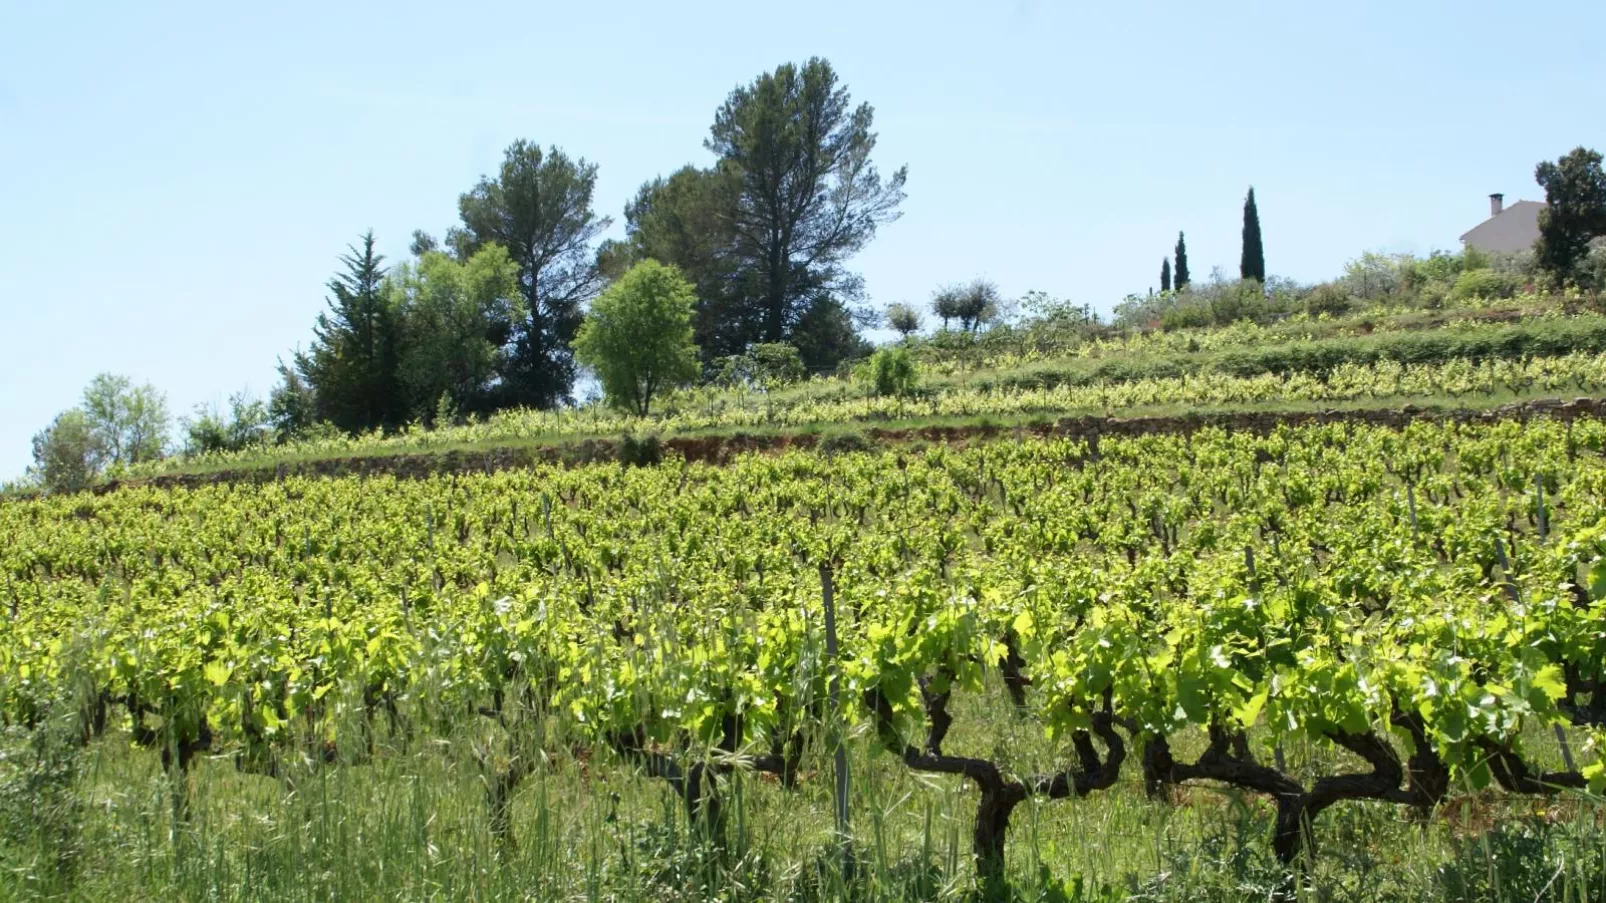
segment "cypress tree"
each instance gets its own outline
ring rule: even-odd
[[[1175,261],[1173,282],[1175,290],[1180,291],[1186,288],[1190,281],[1184,233],[1179,231],[1179,237],[1174,251]]]
[[[1168,292],[1172,290],[1172,278],[1170,258],[1163,258],[1160,278],[1161,292]]]
[[[1261,230],[1253,187],[1251,185],[1244,203],[1242,237],[1241,277],[1246,280],[1253,279],[1263,284],[1266,276]]]

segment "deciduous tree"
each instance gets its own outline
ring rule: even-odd
[[[165,396],[149,384],[135,387],[127,377],[104,373],[96,376],[85,389],[82,408],[106,464],[136,464],[160,458],[166,450],[171,423]]]
[[[523,319],[523,297],[519,289],[519,266],[500,245],[488,244],[463,261],[437,251],[426,252],[413,264],[404,264],[387,281],[391,307],[402,322],[403,346],[398,372],[410,419],[430,419],[445,396],[461,411],[486,411],[494,405],[493,391],[498,375],[507,372],[509,361],[505,347],[509,324]]]
[[[886,318],[888,326],[899,333],[900,337],[905,340],[921,328],[921,316],[919,312],[908,305],[901,303],[893,303],[886,309]]]
[[[33,465],[29,473],[49,492],[72,492],[87,488],[101,467],[103,452],[90,419],[82,409],[72,409],[57,416],[48,427],[32,438]]]
[[[595,372],[610,403],[644,417],[649,414],[654,398],[695,378],[698,372],[697,348],[693,343],[692,317],[696,304],[695,290],[674,267],[646,259],[628,270],[594,302],[573,343],[577,359]]]

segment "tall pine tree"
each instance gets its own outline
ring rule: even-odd
[[[1266,276],[1262,237],[1253,187],[1251,185],[1244,203],[1242,235],[1242,252],[1240,269],[1241,277],[1246,280],[1253,279],[1264,284]]]
[[[320,314],[314,327],[314,340],[308,353],[296,353],[295,366],[316,397],[316,417],[350,432],[399,427],[406,419],[406,408],[397,377],[400,348],[400,323],[384,288],[383,257],[375,252],[372,231],[363,234],[360,248],[351,246],[341,260],[346,270],[329,281],[328,311]]]
[[[1168,292],[1172,290],[1172,276],[1170,258],[1163,258],[1160,278],[1161,292]]]
[[[1184,233],[1179,231],[1179,237],[1175,247],[1174,255],[1175,259],[1174,274],[1174,287],[1178,292],[1186,288],[1190,281]]]

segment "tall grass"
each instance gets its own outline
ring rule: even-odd
[[[801,787],[790,791],[751,775],[737,775],[723,786],[728,833],[710,839],[667,787],[601,750],[554,751],[514,798],[512,843],[493,841],[473,731],[427,739],[382,735],[371,759],[331,766],[301,755],[284,759],[277,778],[238,771],[231,757],[202,758],[179,789],[152,752],[135,748],[119,729],[79,749],[66,715],[7,733],[0,768],[0,893],[4,899],[231,901],[431,900],[652,901],[881,901],[974,899],[969,849],[974,796],[965,783],[914,775],[863,735],[848,738],[853,779],[852,872],[846,870],[833,834],[828,758],[811,750]],[[1606,834],[1597,802],[1582,796],[1540,801],[1467,793],[1423,821],[1394,806],[1346,805],[1322,815],[1322,846],[1292,894],[1301,900],[1585,901],[1606,899]],[[1168,803],[1148,800],[1133,769],[1115,789],[1078,801],[1032,800],[1018,811],[1012,831],[1008,867],[1012,898],[1035,901],[1269,900],[1285,895],[1290,883],[1267,848],[1271,807],[1256,797],[1203,787],[1182,788]],[[992,756],[1024,770],[1051,765],[1063,755],[1011,710],[1000,689],[963,704],[951,743],[957,753]],[[1313,766],[1321,752],[1290,746],[1289,761]],[[187,807],[172,806],[175,789],[187,795]]]

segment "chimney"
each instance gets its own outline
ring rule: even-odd
[[[1491,218],[1499,215],[1503,210],[1503,194],[1499,193],[1493,193],[1489,195],[1490,203],[1490,214]]]

